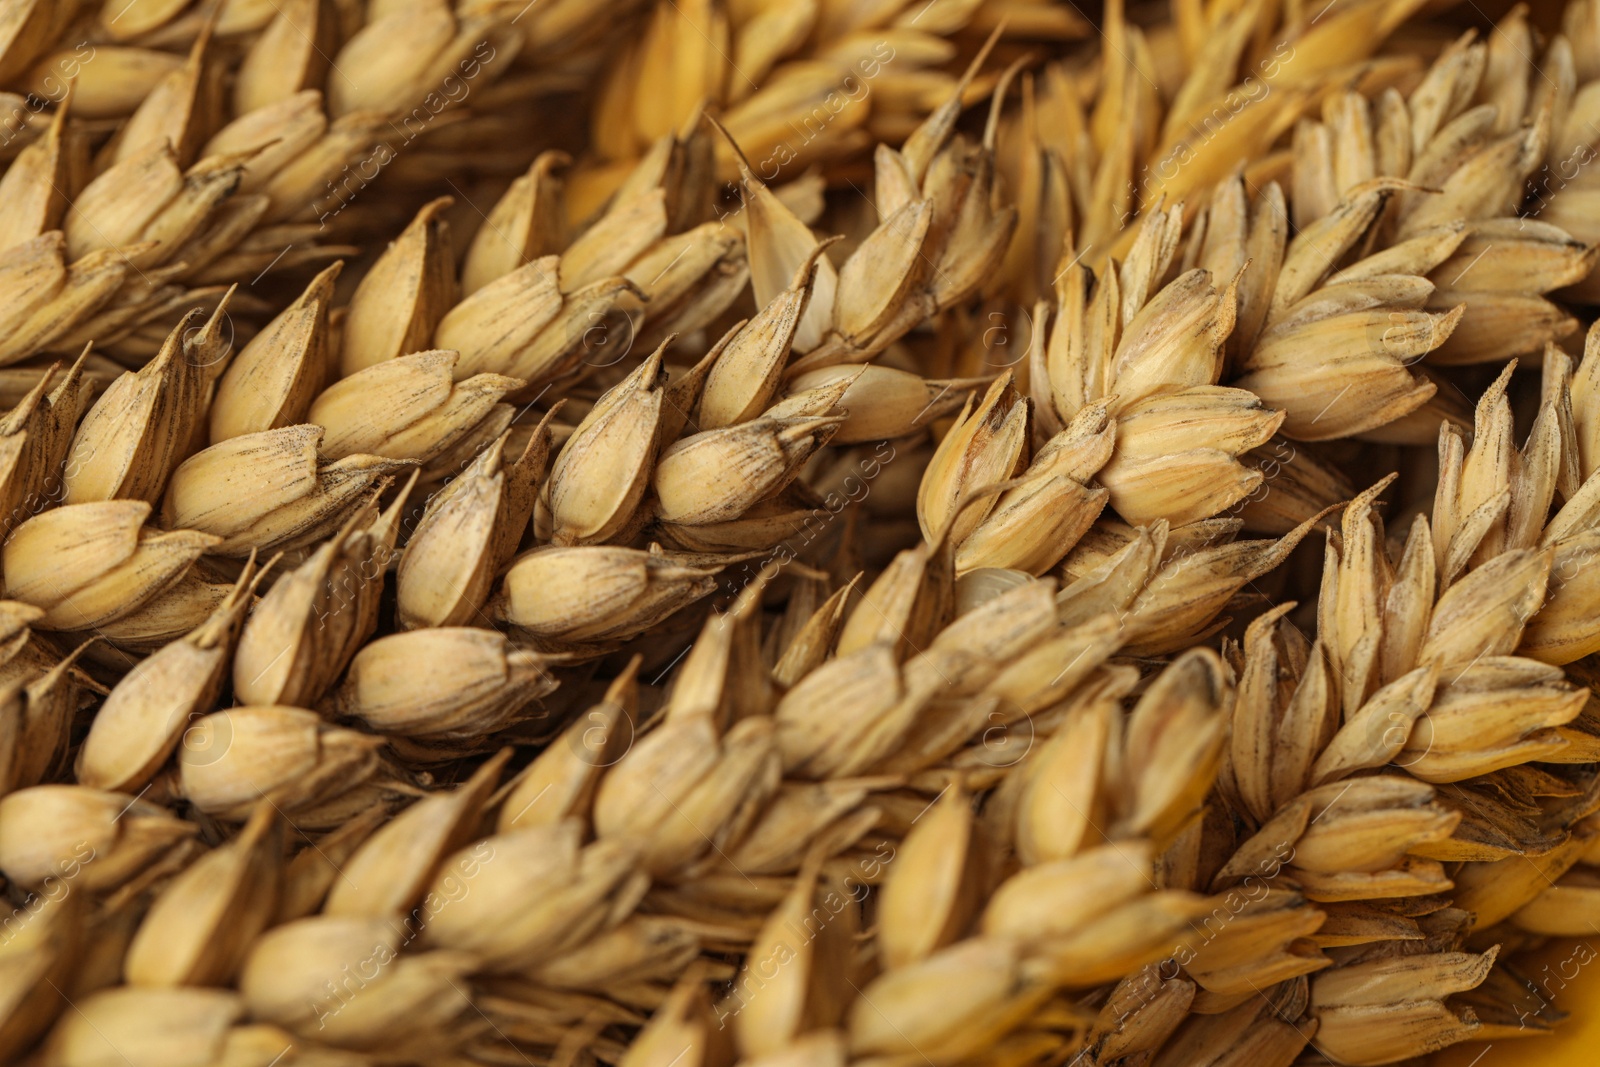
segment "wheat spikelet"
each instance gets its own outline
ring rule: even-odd
[[[79,751],[73,773],[81,784],[117,791],[136,790],[147,785],[172,753],[193,717],[214,705],[226,677],[234,643],[259,579],[252,557],[229,594],[200,627],[136,664],[108,695]]]
[[[458,625],[479,621],[495,581],[515,554],[534,513],[539,485],[544,479],[550,445],[548,414],[530,437],[520,456],[508,465],[504,457],[510,434],[504,434],[475,458],[473,464],[431,497],[401,553],[396,572],[397,620],[402,628]]]

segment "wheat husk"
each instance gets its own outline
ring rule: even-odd
[[[283,820],[269,802],[261,801],[240,834],[223,847],[207,853],[175,878],[154,902],[130,944],[124,967],[127,984],[136,987],[172,987],[217,985],[231,980],[250,945],[269,923],[276,909],[282,859]]]
[[[183,795],[200,810],[224,820],[243,821],[263,796],[289,814],[311,808],[359,786],[378,770],[377,750],[382,747],[382,739],[327,725],[312,712],[284,705],[241,707],[205,716],[194,723],[191,741],[177,754]],[[301,820],[310,824],[306,811]]]
[[[374,485],[393,473],[411,467],[413,462],[357,453],[336,461],[325,461],[318,452],[326,431],[312,423],[234,437],[196,453],[177,468],[167,483],[162,517],[170,525],[190,521],[217,538],[216,553],[231,556],[247,556],[250,552],[300,548],[321,541],[359,509]],[[258,490],[253,494],[238,491],[246,485]]]
[[[209,440],[212,445],[236,436],[305,423],[313,398],[320,392],[330,373],[330,351],[328,307],[342,264],[336,263],[315,276],[298,299],[276,317],[235,355],[218,382],[209,411]]]
[[[133,613],[177,582],[218,539],[211,535],[191,530],[159,531],[145,525],[151,509],[143,501],[108,501],[55,508],[33,517],[13,531],[4,548],[6,585],[12,596],[45,611],[36,624],[43,629],[72,630],[92,629]]]
[[[228,663],[259,578],[253,559],[248,563],[228,595],[199,628],[138,663],[119,682],[100,709],[78,754],[74,774],[81,783],[103,789],[123,791],[142,789],[166,761],[195,717],[215,703],[228,673]]]
[[[396,573],[397,621],[402,628],[461,625],[485,619],[482,610],[492,591],[492,586],[520,545],[534,511],[539,486],[545,476],[550,447],[549,413],[529,437],[520,455],[508,465],[505,454],[510,435],[503,435],[477,455],[471,466],[430,498],[402,551]]]
[[[73,785],[42,785],[12,793],[0,801],[0,852],[5,854],[4,868],[21,884],[38,888],[48,879],[81,878],[85,888],[110,889],[119,886],[187,840],[198,827],[174,817],[162,807],[130,796]]]
[[[253,1017],[273,1022],[295,1033],[339,1047],[370,1051],[395,1046],[417,1048],[423,1040],[449,1045],[449,1027],[470,1003],[459,981],[471,962],[455,953],[427,953],[398,958],[402,933],[381,919],[326,917],[305,918],[276,928],[256,942],[240,977],[240,992]],[[394,962],[378,965],[377,987],[364,996],[327,990],[324,976],[340,974],[344,967],[356,968],[376,954]]]
[[[473,627],[419,629],[378,639],[366,644],[353,660],[343,686],[335,698],[341,714],[362,721],[375,730],[444,746],[483,744],[483,739],[524,719],[544,716],[538,699],[554,691],[558,683],[551,676],[544,657],[509,642],[502,634]]]
[[[452,281],[446,261],[449,229],[441,214],[450,201],[444,198],[425,207],[367,275],[354,296],[343,328],[340,370],[344,377],[404,353],[424,350],[451,300]]]
[[[377,625],[379,601],[394,548],[409,486],[381,513],[374,493],[362,502],[333,538],[322,543],[299,568],[279,579],[250,613],[240,634],[233,662],[233,686],[237,698],[247,704],[271,705],[293,700],[297,706],[315,705],[332,686]]]

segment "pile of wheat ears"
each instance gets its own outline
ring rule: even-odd
[[[1113,0],[1089,12],[1051,0],[0,0],[0,1063],[48,1067],[1264,1067],[1418,1063],[1452,1043],[1541,1036],[1582,1005],[1561,994],[1600,933],[1600,331],[1586,328],[1600,279],[1600,0],[1484,12],[1442,0]]]

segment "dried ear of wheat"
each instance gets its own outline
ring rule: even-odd
[[[1585,1005],[1525,974],[1523,952],[1600,923],[1600,672],[1600,325],[1577,339],[1596,287],[1592,163],[1600,23],[1594,0],[1488,17],[1418,0],[1302,5],[1204,0],[1083,13],[1059,0],[606,0],[0,1],[0,890],[0,1059],[49,1067],[500,1065],[671,1067],[1159,1067],[1413,1064],[1449,1044],[1539,1036]]]

